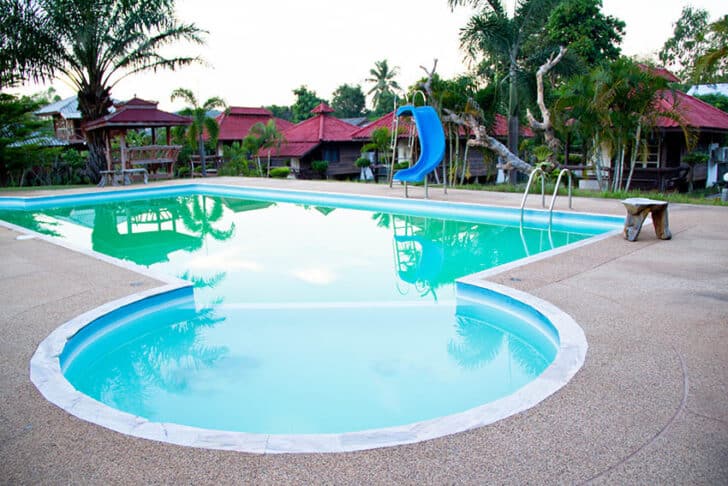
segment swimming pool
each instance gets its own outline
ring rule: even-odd
[[[499,406],[518,390],[543,386],[536,379],[564,348],[564,332],[555,330],[549,312],[533,312],[527,295],[510,298],[468,282],[454,283],[457,278],[613,228],[616,221],[601,217],[589,220],[576,232],[562,232],[576,215],[555,215],[553,228],[543,227],[540,215],[526,220],[526,228],[481,224],[488,217],[508,222],[508,211],[476,207],[311,194],[277,193],[275,203],[259,192],[207,187],[163,190],[160,198],[145,204],[150,191],[131,191],[122,203],[101,197],[106,204],[88,206],[89,199],[55,201],[56,208],[37,211],[29,226],[76,240],[72,244],[123,258],[165,274],[195,282],[194,296],[181,285],[173,293],[149,305],[153,297],[86,320],[92,323],[60,349],[60,365],[69,381],[87,394],[134,417],[137,433],[169,422],[191,426],[199,439],[199,429],[241,432],[249,444],[265,436],[268,451],[294,436],[335,444],[329,450],[372,447],[421,439],[442,428],[442,415],[463,423],[483,422],[484,410],[465,420],[468,413],[489,402]],[[211,403],[213,378],[222,378],[223,388],[234,388],[240,375],[246,375],[246,392]],[[88,350],[109,348],[109,343],[134,343],[141,330],[154,336],[136,348],[127,346],[120,355],[101,356]],[[159,404],[192,387],[203,393],[176,401],[165,415],[158,415]],[[508,366],[508,387],[485,387]],[[461,221],[444,221],[425,217],[429,213],[457,213]],[[268,412],[290,412],[292,408],[297,412],[284,423],[268,417]],[[237,428],[221,419],[237,415],[250,420]],[[376,442],[360,440],[374,430],[386,430]],[[87,370],[106,369],[104,379],[94,381]],[[143,354],[145,349],[157,349],[159,341],[169,344],[165,352]],[[187,411],[205,409],[208,418],[189,418]],[[514,319],[493,323],[493,309]],[[494,239],[507,245],[494,251],[484,244]],[[169,200],[183,200],[184,216]],[[143,373],[138,370],[152,361],[159,365]],[[23,205],[40,207],[45,201],[24,201]],[[390,213],[388,204],[396,207],[405,214]],[[268,249],[266,254],[255,253],[252,246]],[[360,209],[374,206],[376,216]],[[331,233],[323,229],[332,224],[338,230]],[[252,401],[250,396],[276,399]],[[314,415],[328,405],[319,420]],[[280,364],[291,356],[293,365]],[[446,239],[456,244],[439,246]],[[419,414],[398,414],[405,409]],[[105,358],[112,366],[100,366]]]

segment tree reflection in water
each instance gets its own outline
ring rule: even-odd
[[[171,317],[171,321],[161,326],[156,325],[152,331],[138,331],[144,336],[135,335],[133,339],[126,340],[123,346],[103,359],[112,360],[114,354],[119,355],[123,352],[123,359],[116,359],[107,369],[102,379],[85,380],[87,384],[85,392],[114,407],[147,417],[152,417],[154,408],[147,405],[157,393],[178,394],[184,393],[201,370],[214,367],[215,363],[229,352],[227,347],[207,345],[203,336],[205,329],[213,327],[224,321],[225,317],[216,316],[214,308],[210,307],[195,311],[193,307],[185,310],[177,309],[172,315],[155,316],[155,320]]]

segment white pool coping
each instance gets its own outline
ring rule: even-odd
[[[185,446],[263,454],[272,453],[329,453],[355,451],[414,443],[445,436],[487,425],[533,407],[566,385],[583,365],[588,347],[583,330],[570,316],[552,304],[525,292],[483,280],[487,276],[509,270],[613,235],[617,230],[462,278],[457,281],[503,295],[530,306],[546,318],[558,330],[559,347],[554,360],[541,375],[511,395],[457,414],[401,426],[336,434],[259,434],[205,429],[169,423],[154,422],[110,407],[76,390],[63,376],[59,358],[67,341],[88,324],[109,313],[148,298],[166,294],[176,296],[185,288],[192,289],[189,282],[150,271],[146,268],[92,251],[77,248],[60,239],[0,221],[0,225],[161,281],[164,285],[109,302],[66,322],[55,330],[39,345],[30,362],[30,379],[45,398],[67,412],[81,419],[130,436]]]

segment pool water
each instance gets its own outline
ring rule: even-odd
[[[114,408],[155,421],[221,430],[274,434],[306,434],[350,432],[408,424],[468,410],[514,392],[537,377],[553,360],[556,350],[554,343],[527,340],[504,320],[488,318],[457,300],[455,279],[592,236],[578,231],[553,231],[349,209],[196,194],[139,201],[122,201],[27,211],[0,211],[0,219],[64,239],[74,244],[193,282],[195,298],[149,312],[140,311],[123,325],[89,332],[61,355],[61,366],[68,381],[78,390]]]

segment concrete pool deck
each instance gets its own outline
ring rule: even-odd
[[[728,482],[728,208],[670,204],[671,241],[657,240],[651,227],[644,228],[635,244],[616,236],[489,277],[491,281],[527,291],[560,307],[582,326],[589,344],[585,365],[565,387],[532,409],[482,428],[413,445],[342,454],[261,455],[187,448],[129,437],[79,420],[46,401],[29,381],[28,363],[38,344],[58,325],[107,301],[161,285],[150,278],[40,240],[20,238],[15,231],[0,228],[0,402],[0,469],[3,483],[335,483],[683,483],[724,484]],[[385,185],[219,178],[202,182],[223,183],[402,197],[404,189]],[[518,207],[521,195],[450,190],[446,197],[435,187],[430,192],[431,198]],[[574,209],[580,211],[624,215],[619,201],[574,198]],[[410,195],[421,199],[423,188],[412,188]],[[539,207],[538,198],[532,195],[528,207]],[[566,198],[559,198],[557,208],[566,206]],[[55,193],[35,190],[27,195]],[[26,195],[18,191],[0,195]]]

